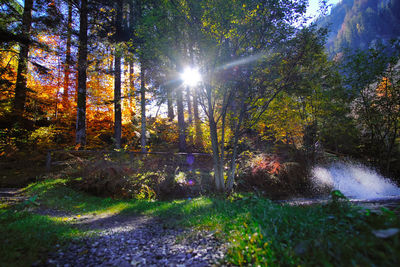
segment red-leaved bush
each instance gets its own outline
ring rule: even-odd
[[[279,156],[272,154],[256,154],[249,152],[245,152],[239,156],[239,166],[237,183],[239,190],[252,191],[259,191],[272,198],[284,198],[290,196],[295,196],[308,194],[308,181],[307,168],[296,162],[283,162]]]
[[[279,157],[275,155],[261,154],[259,154],[252,158],[250,158],[249,163],[248,163],[251,169],[251,174],[255,175],[260,172],[265,172],[273,175],[278,174],[281,168],[281,165]]]

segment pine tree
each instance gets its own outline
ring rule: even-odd
[[[86,144],[86,94],[87,62],[88,28],[88,0],[81,0],[80,11],[80,21],[79,40],[78,63],[78,85],[77,112],[76,135],[76,144],[83,148]]]

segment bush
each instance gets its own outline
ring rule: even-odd
[[[129,180],[130,169],[114,162],[106,160],[100,160],[95,162],[84,162],[84,166],[82,166],[82,170],[80,178],[74,180],[74,184],[77,188],[82,190],[93,194],[97,196],[110,197],[130,197],[131,187]]]
[[[239,174],[238,184],[239,190],[252,191],[258,191],[266,195],[271,198],[282,198],[290,196],[295,196],[309,193],[309,185],[307,168],[296,162],[288,162],[282,163],[282,161],[277,155],[263,154],[254,154],[250,152],[245,152],[239,156],[240,161],[238,174]]]
[[[305,166],[297,162],[286,162],[281,165],[282,166],[278,174],[279,180],[284,184],[290,189],[292,193],[299,195],[310,194],[311,192],[312,184],[309,179],[308,170]]]
[[[132,159],[128,154],[118,154],[117,157],[101,159],[83,159],[79,158],[78,171],[74,173],[66,173],[66,176],[73,177],[79,177],[72,180],[71,184],[76,188],[95,195],[105,197],[147,199],[164,199],[174,197],[193,197],[210,191],[213,185],[209,172],[203,170],[187,168],[186,158],[166,156],[167,155],[140,155]],[[203,162],[198,162],[197,165],[208,164]]]
[[[126,164],[119,163],[109,160],[98,160],[100,161],[86,163],[81,173],[81,177],[77,179],[74,179],[73,185],[84,191],[95,195],[104,197],[125,198],[148,199],[156,199],[163,193],[162,188],[167,187],[165,184],[172,185],[168,181],[168,176],[164,173],[160,171],[156,172],[147,172],[139,173],[130,166]]]

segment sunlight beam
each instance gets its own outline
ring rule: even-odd
[[[180,76],[184,84],[190,86],[194,86],[203,80],[202,79],[201,75],[198,70],[199,69],[189,67],[188,66]]]
[[[253,55],[239,59],[221,66],[217,67],[216,71],[217,70],[224,70],[241,65],[243,65],[259,60],[263,57],[268,55],[268,53],[260,53]]]

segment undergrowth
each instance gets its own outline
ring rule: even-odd
[[[102,213],[119,214],[143,214],[161,217],[166,225],[174,227],[193,227],[211,231],[223,241],[230,243],[226,260],[232,264],[241,266],[250,265],[295,266],[299,265],[312,266],[347,266],[351,265],[366,266],[374,265],[385,266],[397,266],[400,262],[400,233],[383,237],[375,234],[379,230],[400,228],[399,216],[384,208],[379,213],[354,207],[336,195],[333,201],[328,204],[303,207],[273,204],[270,200],[254,195],[235,195],[228,198],[212,197],[201,197],[192,199],[168,201],[122,200],[95,197],[75,191],[65,186],[66,180],[59,179],[32,184],[26,190],[40,206],[64,211],[74,214]],[[58,242],[65,243],[72,238],[85,235],[60,218],[36,215],[28,210],[36,208],[36,204],[23,207],[2,209],[0,215],[0,233],[2,237],[0,258],[10,265],[19,265],[21,257],[25,263],[31,263],[41,257]]]

